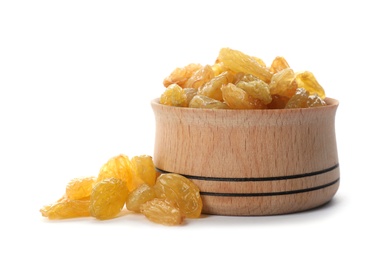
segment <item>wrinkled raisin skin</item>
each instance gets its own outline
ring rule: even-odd
[[[157,197],[174,201],[179,208],[185,215],[188,218],[196,218],[200,217],[202,209],[203,204],[200,195],[200,191],[198,187],[190,180],[181,175],[173,173],[162,174],[158,179],[154,187]]]
[[[89,209],[92,216],[98,219],[103,220],[110,219],[116,217],[120,212],[124,206],[129,192],[126,184],[123,180],[114,178],[107,178],[95,184],[93,188],[90,200],[90,204]]]

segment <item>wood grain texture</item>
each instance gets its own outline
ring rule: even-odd
[[[235,215],[266,215],[287,213],[305,210],[324,204],[332,198],[338,189],[340,176],[335,131],[335,116],[338,105],[338,100],[327,98],[328,106],[315,108],[280,110],[222,110],[181,108],[162,105],[156,99],[151,102],[156,122],[156,131],[154,153],[154,162],[156,167],[164,171],[179,173],[190,177],[200,188],[204,204],[203,212],[210,214]]]

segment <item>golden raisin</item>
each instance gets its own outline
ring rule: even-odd
[[[315,77],[313,73],[308,71],[306,71],[302,72],[296,73],[295,77],[294,82],[295,83],[297,88],[302,88],[306,90],[311,94],[309,95],[317,94],[320,98],[324,99],[325,97],[325,92],[323,88],[318,82]]]
[[[194,73],[196,71],[203,67],[201,66],[203,65],[192,63],[181,68],[177,68],[173,71],[172,71],[170,75],[164,79],[163,84],[166,88],[172,84],[177,84],[182,87]]]
[[[144,215],[151,221],[160,224],[171,226],[175,225],[179,225],[184,221],[184,216],[176,205],[173,201],[157,198],[155,198],[145,203],[140,206],[140,212]]]
[[[178,207],[180,211],[184,213],[186,217],[191,218],[198,218],[201,214],[203,204],[200,195],[200,190],[192,181],[181,175],[173,173],[166,173],[168,174],[163,174],[158,178],[156,183],[154,187],[157,197],[169,200],[174,202]]]
[[[184,88],[184,92],[186,95],[187,99],[186,103],[188,104],[185,106],[189,106],[189,104],[192,99],[196,94],[197,96],[198,89],[190,88]]]
[[[295,94],[297,88],[296,84],[292,84],[293,81],[295,77],[295,75],[294,71],[290,68],[286,68],[274,74],[269,85],[269,87],[271,95],[275,95],[284,96],[290,98]]]
[[[115,178],[123,180],[126,184],[129,190],[130,188],[131,190],[132,180],[132,175],[130,165],[130,161],[128,157],[128,156],[121,154],[120,155],[110,158],[101,168],[97,178],[97,182],[99,182],[107,178]]]
[[[80,217],[85,217],[90,216],[89,206],[91,201],[87,198],[86,199],[74,200],[64,197],[63,198],[52,204],[44,206],[40,209],[41,215],[50,219],[64,219]]]
[[[290,67],[285,58],[283,57],[277,56],[273,61],[270,68],[271,73],[274,74],[282,70]]]
[[[321,106],[326,105],[325,101],[324,101],[319,97],[315,93],[314,95],[310,95],[308,91],[302,88],[298,88],[295,94],[287,103],[285,108],[304,108]]]
[[[228,105],[220,101],[206,96],[200,95],[195,95],[189,104],[190,109],[191,108],[200,108],[219,109],[227,109],[229,108]]]
[[[130,161],[131,175],[132,173],[130,189],[129,190],[131,191],[135,189],[139,186],[144,183],[150,186],[154,186],[157,176],[155,166],[153,162],[152,157],[147,155],[142,155],[138,156],[134,156]]]
[[[217,61],[211,66],[215,76],[217,76],[223,72],[228,70],[223,66],[223,64],[221,62]]]
[[[254,78],[250,77],[251,79],[248,77],[253,75],[244,75],[240,80],[240,81],[235,84],[238,87],[242,89],[250,95],[255,98],[260,100],[263,104],[269,104],[272,100],[268,84],[261,80],[255,77]]]
[[[210,65],[206,65],[194,72],[194,73],[185,83],[183,87],[186,88],[195,88],[197,89],[202,86],[207,82],[209,81],[215,76],[212,68]]]
[[[253,58],[260,66],[265,67],[266,67],[266,65],[264,61],[260,58],[255,56],[251,56],[251,58]]]
[[[271,103],[268,104],[268,109],[283,109],[285,108],[287,103],[290,98],[284,96],[276,95],[271,95],[272,99]]]
[[[187,96],[183,88],[182,88],[177,84],[173,84],[169,86],[168,86],[162,94],[160,98],[160,103],[166,105],[179,107],[183,107],[187,106]]]
[[[198,89],[198,94],[209,97],[216,100],[221,101],[223,101],[222,93],[221,89],[222,85],[225,85],[231,82],[233,82],[234,78],[233,74],[227,71],[226,71],[213,78]]]
[[[224,102],[231,108],[236,109],[257,109],[266,108],[265,104],[258,99],[255,98],[250,95],[244,90],[231,83],[221,87]]]
[[[103,180],[96,183],[93,188],[90,200],[89,210],[91,215],[96,218],[102,220],[110,219],[116,217],[123,208],[129,193],[126,182],[120,179],[112,178],[107,178]]]
[[[93,185],[96,180],[96,178],[91,176],[91,177],[74,178],[67,184],[66,189],[66,196],[70,199],[74,200],[81,199],[86,197],[90,197]]]
[[[260,64],[260,61],[256,60],[252,57],[239,51],[228,48],[222,48],[219,53],[218,59],[226,68],[231,70],[237,73],[242,72],[246,74],[251,74],[259,78],[268,84],[270,82],[272,75],[268,69]]]
[[[155,198],[157,197],[153,188],[146,184],[143,184],[131,192],[129,194],[126,201],[126,208],[130,211],[136,212],[140,212],[140,206],[146,202]]]

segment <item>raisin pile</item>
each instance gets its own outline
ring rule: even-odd
[[[222,48],[214,64],[203,65],[194,63],[175,69],[163,81],[163,85],[166,87],[160,98],[160,103],[165,105],[181,107],[223,109],[283,109],[316,107],[326,105],[325,98],[325,92],[312,73],[308,71],[297,72],[292,69],[284,57],[276,57],[268,68],[262,59],[228,48]]]
[[[74,178],[66,185],[65,194],[55,202],[44,206],[40,209],[41,215],[50,219],[64,219],[82,217],[93,217],[100,220],[112,219],[118,216],[125,206],[129,212],[143,214],[148,219],[156,223],[166,225],[181,225],[186,218],[199,218],[202,210],[202,202],[199,189],[192,181],[181,175],[174,173],[167,173],[160,175],[156,172],[152,157],[147,155],[134,156],[130,159],[125,155],[121,154],[109,159],[100,169],[98,176],[93,176]]]

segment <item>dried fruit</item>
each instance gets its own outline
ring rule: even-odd
[[[177,174],[168,174],[160,175],[157,173],[151,156],[146,155],[134,156],[131,160],[125,155],[120,155],[110,158],[101,168],[97,178],[92,176],[86,177],[74,178],[67,184],[64,196],[54,203],[43,206],[40,210],[42,216],[51,219],[61,219],[92,216],[98,219],[103,220],[114,218],[121,212],[125,205],[128,210],[137,213],[142,213],[152,221],[166,225],[178,225],[182,223],[185,217],[195,218],[201,215],[202,203],[198,187],[189,180],[182,176]],[[157,176],[160,176],[160,184],[156,184]]]
[[[242,72],[246,74],[251,74],[259,78],[265,82],[269,83],[271,79],[272,75],[268,69],[260,64],[260,61],[256,60],[252,57],[239,51],[228,48],[222,48],[219,53],[218,60],[228,69],[237,73]]]
[[[182,87],[195,72],[201,68],[202,68],[202,65],[193,63],[191,63],[181,68],[177,68],[173,71],[172,71],[170,75],[164,79],[163,84],[166,88],[172,84],[177,84]]]
[[[187,102],[187,106],[189,106],[189,104],[192,99],[196,94],[197,96],[198,89],[190,88],[184,88],[184,92],[186,95],[187,99],[186,104]]]
[[[253,56],[250,58],[253,58],[260,66],[265,67],[266,67],[266,65],[264,61],[260,58],[258,57]]]
[[[64,197],[54,203],[45,206],[40,209],[41,215],[50,219],[64,219],[90,216],[89,206],[91,201],[88,199],[74,200]]]
[[[237,109],[257,109],[266,108],[265,104],[258,99],[255,98],[250,95],[244,90],[231,83],[229,83],[221,88],[224,101],[230,108]]]
[[[132,184],[132,175],[129,158],[125,155],[121,154],[120,155],[110,158],[101,168],[97,178],[97,182],[99,182],[107,178],[115,178],[123,180],[126,184],[129,190],[131,190]]]
[[[286,68],[274,74],[269,85],[269,87],[271,95],[275,95],[284,96],[290,98],[294,95],[297,88],[297,85],[292,83],[295,77],[295,72],[290,68]]]
[[[183,86],[185,88],[195,88],[197,89],[202,86],[207,82],[211,80],[215,75],[213,70],[211,66],[210,65],[206,65],[201,68],[193,73],[193,74],[186,82]]]
[[[285,108],[287,103],[290,98],[284,96],[276,95],[271,95],[272,99],[271,103],[268,104],[268,109],[283,109]]]
[[[160,103],[166,105],[172,106],[183,107],[187,106],[187,96],[183,88],[182,88],[177,84],[173,84],[169,86],[168,86],[161,96],[160,99]]]
[[[198,94],[209,97],[216,100],[221,101],[223,101],[222,93],[221,89],[222,85],[226,85],[227,84],[233,82],[234,78],[233,74],[227,71],[226,71],[213,78],[198,89]]]
[[[308,106],[322,106],[326,105],[325,98],[325,92],[312,73],[308,71],[302,72],[295,72],[289,65],[287,61],[284,57],[278,56],[273,60],[270,67],[267,67],[264,61],[257,57],[248,55],[242,52],[228,48],[222,48],[219,53],[215,61],[212,65],[191,64],[183,68],[178,68],[171,73],[164,81],[164,86],[168,88],[174,88],[168,83],[175,84],[175,89],[166,90],[161,96],[160,103],[173,106],[199,108],[226,108],[220,103],[214,100],[222,102],[232,109],[279,109],[286,108],[289,99],[293,97],[298,89],[304,89],[309,92],[310,99],[315,101],[308,101]],[[288,105],[292,108],[297,106]]]
[[[128,190],[132,191],[142,184],[146,184],[152,187],[155,183],[157,176],[154,164],[151,156],[143,155],[139,155],[141,156],[134,156],[130,161],[131,175],[131,182],[130,189]]]
[[[126,208],[130,211],[136,212],[140,212],[140,206],[148,201],[153,199],[157,197],[153,188],[146,184],[143,184],[131,192],[129,194],[126,201]]]
[[[243,75],[235,85],[243,90],[253,97],[260,100],[263,104],[269,104],[272,100],[268,84],[261,80],[251,75]]]
[[[69,199],[74,200],[85,198],[90,196],[94,182],[96,181],[96,178],[92,176],[88,177],[76,178],[73,179],[67,184],[66,189],[66,195]]]
[[[200,95],[195,95],[189,104],[189,107],[194,108],[200,108],[219,109],[227,109],[229,108],[228,105],[220,101],[206,96]]]
[[[107,178],[103,180],[96,183],[93,188],[90,200],[89,210],[91,215],[96,218],[102,220],[110,219],[116,217],[123,208],[129,193],[126,182],[120,179],[112,178]]]
[[[140,206],[140,212],[146,216],[150,221],[160,224],[171,226],[175,225],[179,225],[184,221],[184,216],[176,205],[173,201],[157,198],[149,201]]]
[[[270,72],[273,74],[274,74],[282,70],[290,67],[285,58],[283,57],[277,56],[273,61],[270,68]]]
[[[200,195],[199,189],[192,181],[181,175],[173,173],[162,174],[158,179],[154,187],[157,197],[172,201],[177,205],[181,212],[188,218],[198,218],[201,214],[203,204]]]
[[[226,68],[225,69],[222,63],[218,61],[217,61],[211,66],[213,71],[214,71],[214,75],[217,76],[223,72],[228,70]]]
[[[310,95],[308,91],[302,88],[298,88],[295,94],[287,103],[285,108],[304,108],[321,106],[325,105],[325,103],[321,98],[316,95],[318,94]]]
[[[311,95],[316,94],[321,98],[323,99],[325,98],[325,94],[324,90],[320,84],[318,82],[312,72],[307,71],[303,71],[305,72],[296,73],[294,81],[296,85],[297,88],[302,88],[308,91]]]

